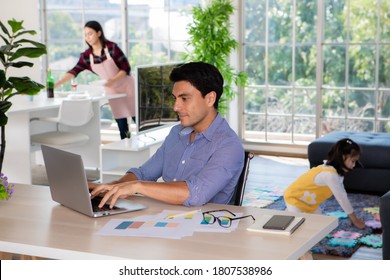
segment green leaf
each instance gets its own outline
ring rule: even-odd
[[[4,126],[6,125],[8,121],[8,117],[5,113],[8,111],[12,104],[11,102],[5,101],[0,101],[0,126]]]
[[[0,113],[6,113],[12,105],[12,103],[8,101],[0,101]]]
[[[12,49],[16,47],[18,47],[18,45],[4,45],[0,47],[0,53],[5,54],[3,55],[8,55],[10,54]]]
[[[23,94],[32,95],[38,94],[40,90],[44,88],[44,86],[38,83],[33,81],[28,77],[10,77],[9,80],[12,85],[16,90],[18,95],[19,94]]]
[[[4,189],[0,191],[0,200],[6,200],[8,197],[8,195]]]
[[[23,57],[36,58],[41,56],[46,53],[46,51],[45,49],[35,48],[20,48],[10,57],[10,61],[12,61],[21,57]]]
[[[46,50],[46,46],[43,44],[32,40],[24,39],[20,39],[22,40],[18,40],[13,43],[18,44],[22,44],[27,43],[31,44],[40,49],[42,49]]]
[[[10,33],[9,32],[3,23],[0,21],[0,26],[3,32],[9,37],[10,37]]]
[[[25,34],[36,35],[37,33],[36,31],[32,30],[24,30],[15,34],[14,35],[15,38],[17,38]]]
[[[6,81],[5,71],[0,69],[0,88],[1,88],[5,85]]]
[[[9,19],[8,23],[11,27],[12,28],[12,32],[15,33],[22,29],[24,29],[23,26],[23,22],[25,21],[21,20],[23,21],[18,21],[14,19],[10,20]]]
[[[27,67],[32,67],[34,64],[31,62],[16,62],[14,63],[9,63],[8,65],[11,67],[17,68],[21,68],[26,66]]]
[[[5,36],[1,35],[0,36],[3,40],[6,45],[9,45],[11,43],[9,41]]]

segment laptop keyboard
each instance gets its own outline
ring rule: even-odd
[[[114,210],[119,209],[119,208],[115,206],[111,209],[108,204],[106,204],[101,208],[98,207],[100,203],[101,199],[101,197],[94,197],[91,201],[93,212],[98,212]]]

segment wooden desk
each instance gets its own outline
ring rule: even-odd
[[[56,259],[165,259],[169,260],[180,259],[264,259],[269,260],[298,259],[337,226],[338,222],[337,217],[304,214],[306,221],[291,237],[250,232],[245,229],[252,223],[250,219],[242,219],[236,231],[229,233],[215,233],[195,232],[193,236],[183,238],[179,240],[155,238],[104,236],[95,233],[106,224],[111,218],[128,218],[143,215],[151,215],[159,213],[165,209],[189,211],[187,207],[165,204],[143,197],[131,197],[135,200],[145,204],[149,207],[144,210],[109,217],[95,218],[88,217],[64,207],[52,201],[48,186],[16,185],[14,195],[9,201],[0,201],[0,251],[5,252]],[[216,209],[227,208],[231,211],[254,215],[258,219],[264,214],[272,214],[282,212],[278,211],[248,207],[229,206],[214,204],[209,204],[202,207],[203,211]]]

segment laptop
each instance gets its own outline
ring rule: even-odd
[[[42,152],[48,179],[52,199],[64,206],[91,217],[99,217],[123,213],[140,210],[146,208],[145,206],[127,199],[118,199],[114,208],[110,209],[107,204],[101,208],[97,207],[100,202],[101,197],[96,197],[92,199],[90,194],[86,175],[83,162],[80,155],[72,153],[44,145],[41,145]]]

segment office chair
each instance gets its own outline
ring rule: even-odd
[[[234,193],[229,203],[231,205],[241,206],[242,204],[247,178],[249,171],[250,161],[254,156],[255,155],[251,152],[245,151],[244,166],[236,186],[235,189]]]
[[[88,123],[94,115],[92,104],[92,100],[89,98],[84,99],[64,99],[61,104],[58,116],[53,118],[35,118],[30,121],[41,121],[55,123],[57,128],[56,130],[32,135],[31,138],[31,143],[37,145],[44,144],[54,146],[71,146],[86,143],[89,139],[89,135],[82,133],[69,131],[68,127],[82,126]]]
[[[98,97],[105,96],[105,93],[103,85],[104,80],[98,80],[96,81],[95,81],[90,84],[79,84],[77,87],[77,91],[86,92],[89,96],[93,97],[97,96]],[[100,123],[102,129],[105,129],[110,128],[114,121],[111,115],[111,118],[104,117],[104,114],[105,108],[110,108],[108,101],[100,105],[101,114]]]

